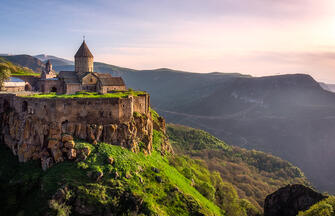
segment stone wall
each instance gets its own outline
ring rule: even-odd
[[[142,151],[150,153],[152,149],[153,124],[149,110],[149,95],[145,95],[126,98],[92,98],[64,99],[44,99],[36,98],[18,97],[13,94],[2,94],[0,97],[0,140],[4,143],[12,150],[13,154],[17,155],[20,161],[25,162],[32,159],[40,159],[44,170],[56,163],[61,162],[66,159],[75,159],[77,154],[75,147],[74,139],[78,139],[85,140],[91,143],[104,142],[125,147],[135,152]],[[142,114],[140,115],[133,115],[134,111]]]
[[[57,80],[39,80],[38,83],[38,90],[45,93],[54,92],[59,93],[57,94],[62,94],[64,90],[63,91],[63,87],[61,81]]]
[[[150,96],[145,94],[144,94],[136,97],[134,97],[133,108],[134,112],[143,113],[149,113],[150,101]]]
[[[123,91],[127,90],[126,87],[127,86],[102,86],[102,88],[99,84],[98,87],[98,91],[103,94],[115,92],[113,91]]]
[[[25,91],[25,86],[6,86],[8,87],[4,87],[0,90],[2,91],[11,92],[18,92]]]
[[[13,108],[16,113],[24,113],[36,115],[40,118],[46,121],[56,122],[70,121],[91,124],[105,124],[122,122],[126,122],[130,121],[133,115],[133,112],[136,112],[147,115],[149,112],[149,95],[133,96],[126,98],[82,98],[64,99],[17,97],[14,95],[1,94],[0,97],[0,112],[4,112],[4,107],[5,99],[9,104],[9,106]]]
[[[75,94],[77,92],[82,91],[82,87],[81,84],[64,84],[65,86],[64,85],[65,90],[64,90],[63,94]]]
[[[28,82],[29,83],[31,87],[34,87],[30,90],[36,91],[40,90],[38,88],[38,82],[40,78],[36,76],[24,76],[12,75],[12,77],[15,77],[25,81],[26,82]]]

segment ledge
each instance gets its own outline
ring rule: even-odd
[[[45,94],[45,93],[26,95],[18,95],[19,97],[30,98],[38,98],[49,99],[56,98],[63,99],[82,98],[126,98],[130,96],[142,96],[147,95],[147,93],[143,91],[135,91],[129,90],[127,91],[116,91],[112,93],[101,94],[96,92],[79,92],[75,94],[69,94],[71,95],[63,94],[49,93]]]

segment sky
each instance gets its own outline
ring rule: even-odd
[[[13,54],[27,54],[31,55],[44,54],[53,55],[71,60],[82,41],[83,35],[96,61],[136,69],[145,69],[168,68],[201,73],[210,72],[236,72],[258,76],[274,75],[292,73],[307,73],[313,76],[316,80],[329,83],[335,83],[335,0],[329,0],[93,0],[0,0],[0,53]]]

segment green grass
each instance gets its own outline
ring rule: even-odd
[[[140,214],[149,215],[224,215],[224,211],[217,206],[214,201],[205,197],[196,187],[192,186],[192,180],[188,178],[174,166],[169,163],[176,158],[169,156],[162,156],[158,150],[147,156],[143,153],[134,153],[122,147],[103,143],[92,145],[86,142],[76,141],[76,150],[87,148],[92,152],[85,160],[76,162],[72,161],[67,161],[55,165],[45,172],[42,171],[38,162],[34,161],[27,163],[18,163],[17,160],[5,146],[0,145],[0,188],[4,195],[1,201],[4,205],[0,208],[0,212],[12,215],[22,212],[26,215],[39,215],[46,211],[51,211],[60,214],[66,212],[73,211],[73,199],[79,199],[86,206],[94,208],[94,214],[101,214],[109,209],[117,215],[128,215],[134,210],[135,206],[140,206]],[[62,203],[52,200],[52,196],[62,188],[67,188],[66,200]],[[154,130],[156,144],[160,143],[160,132]],[[102,180],[97,181],[92,176],[99,172],[103,174]],[[113,164],[107,163],[109,157],[115,159]],[[189,160],[186,166],[192,166],[194,160]],[[203,181],[210,181],[208,176]],[[204,173],[209,174],[208,170]],[[193,164],[197,167],[201,166]]]
[[[33,72],[25,70],[19,70],[15,72],[13,72],[12,71],[11,76],[36,76],[36,77],[40,76],[40,74]]]
[[[6,59],[0,57],[0,65],[2,65],[9,69],[11,73],[11,76],[15,75],[16,76],[39,76],[39,74],[34,72],[34,71],[29,68],[25,67],[23,67],[16,65],[11,62],[6,60]]]
[[[120,177],[131,189],[136,194],[144,198],[144,201],[148,204],[148,208],[152,211],[160,215],[170,215],[174,214],[183,215],[187,215],[188,211],[182,208],[186,204],[174,199],[177,197],[171,197],[172,192],[169,191],[176,187],[181,191],[181,194],[174,194],[174,195],[184,199],[189,199],[196,203],[196,208],[200,208],[205,215],[222,215],[221,211],[215,204],[204,197],[193,187],[191,185],[191,181],[187,179],[173,167],[169,165],[168,159],[163,157],[159,153],[155,151],[150,155],[146,156],[142,153],[133,153],[126,149],[102,143],[100,143],[97,147],[95,156],[90,157],[86,162],[90,171],[101,171],[106,174],[108,179],[113,178],[116,172],[120,175]],[[106,164],[105,162],[109,157],[113,157],[115,161],[113,165]],[[156,176],[161,176],[163,183],[159,183],[155,180]],[[157,168],[159,173],[152,172],[152,168]],[[142,178],[143,184],[139,183]],[[127,179],[127,175],[132,177]],[[169,205],[165,205],[168,201]]]
[[[113,93],[102,94],[95,92],[83,92],[85,91],[78,92],[75,94],[68,94],[70,95],[62,94],[51,93],[43,94],[45,93],[39,94],[35,94],[27,96],[23,96],[21,97],[38,98],[45,98],[49,99],[58,98],[66,99],[79,98],[125,98],[129,96],[136,96],[146,94],[146,92],[142,91],[135,91],[129,90],[127,91],[117,91]]]
[[[155,110],[150,107],[150,111],[152,116],[153,121],[156,121],[157,123],[159,116],[159,115]]]
[[[169,135],[170,140],[173,144],[175,149],[179,150],[179,149],[183,151],[188,150],[197,150],[214,149],[229,150],[232,148],[229,146],[224,142],[204,131],[203,130],[195,129],[189,127],[178,125],[174,125],[170,124],[167,128],[167,132]]]

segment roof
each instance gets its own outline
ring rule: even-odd
[[[12,87],[25,86],[26,82],[21,79],[14,77],[9,77],[11,78],[7,81],[5,81],[3,85],[6,87]]]
[[[19,78],[15,77],[10,77],[10,79],[6,82],[25,82],[25,81]]]
[[[85,42],[85,40],[84,40],[79,49],[75,55],[75,57],[89,57],[93,58],[93,56]]]
[[[123,81],[122,77],[114,77],[110,74],[94,73],[94,75],[96,75],[100,81],[103,86],[125,86],[124,79]]]
[[[65,83],[76,83],[80,84],[80,81],[78,76],[76,72],[74,71],[61,71],[58,75],[59,78],[63,80],[64,80]]]

